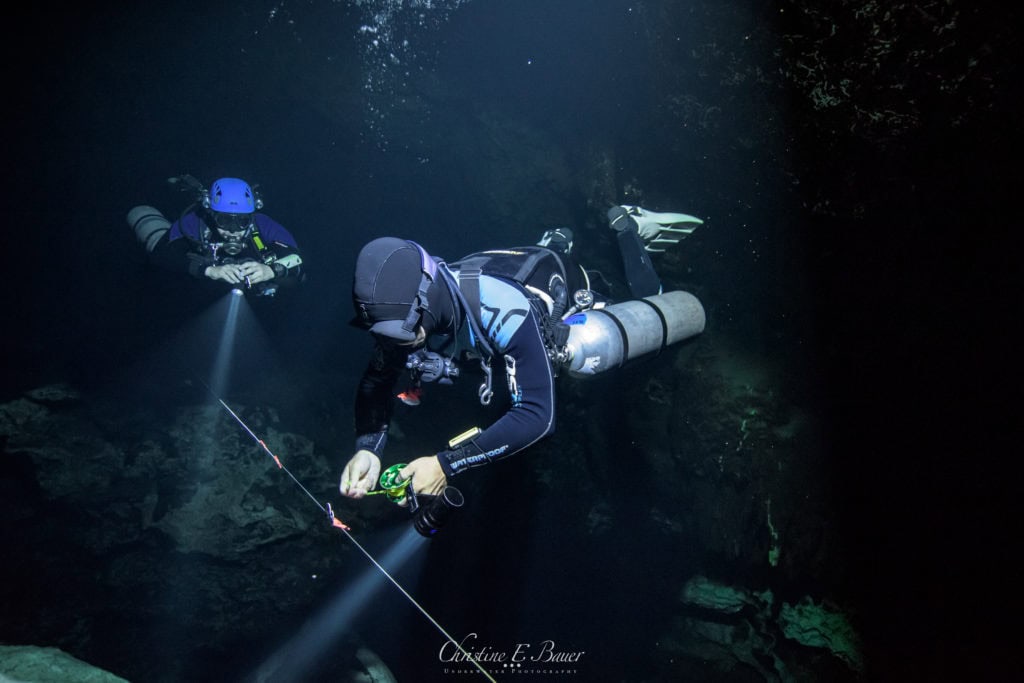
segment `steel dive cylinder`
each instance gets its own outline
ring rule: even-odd
[[[704,308],[696,297],[686,291],[674,291],[666,293],[614,304],[601,309],[594,309],[572,315],[564,321],[571,327],[566,346],[569,358],[564,365],[571,376],[588,377],[621,366],[627,362],[644,355],[658,352],[668,346],[702,333],[706,321]]]
[[[171,224],[159,210],[151,206],[142,205],[131,208],[127,215],[127,221],[139,241],[144,244],[147,252],[152,252],[158,242],[168,232]]]

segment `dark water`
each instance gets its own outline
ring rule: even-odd
[[[601,216],[611,202],[700,215],[707,223],[658,265],[667,286],[696,292],[709,312],[708,354],[735,348],[773,369],[774,391],[812,414],[823,430],[821,479],[809,483],[829,502],[825,527],[839,542],[808,571],[778,579],[777,590],[842,596],[858,615],[876,678],[947,674],[959,655],[994,643],[958,616],[979,607],[963,588],[981,574],[998,584],[1005,568],[984,561],[996,549],[1004,479],[978,470],[978,459],[998,460],[1001,374],[987,363],[1009,351],[997,320],[1020,318],[1003,280],[1020,268],[999,245],[1008,232],[1000,207],[1018,184],[1004,171],[1016,138],[1004,119],[1009,36],[979,11],[957,13],[955,40],[925,66],[948,79],[896,65],[882,72],[922,101],[914,126],[864,132],[855,106],[817,109],[786,74],[798,68],[792,35],[822,28],[814,4],[607,1],[313,2],[75,6],[53,13],[26,10],[6,28],[28,40],[7,42],[8,157],[3,399],[50,382],[68,382],[131,410],[145,400],[155,412],[196,396],[183,374],[205,374],[220,330],[195,326],[221,294],[152,270],[123,220],[130,206],[152,203],[172,217],[188,202],[164,180],[186,171],[206,181],[233,175],[261,184],[267,212],[294,232],[311,273],[302,290],[254,305],[229,393],[280,407],[290,429],[307,433],[341,465],[349,442],[350,398],[367,353],[367,339],[347,325],[352,261],[365,241],[388,233],[413,239],[449,259],[481,248],[534,242],[547,227],[567,224],[577,232],[579,253],[623,287],[613,244]],[[540,484],[525,465],[490,468],[465,485],[469,500],[460,535],[437,538],[415,583],[440,622],[459,633],[481,632],[495,649],[548,640],[587,653],[572,680],[746,680],[757,675],[675,667],[657,655],[684,579],[701,571],[753,586],[773,581],[761,570],[679,540],[650,518],[644,488],[657,474],[630,469],[636,435],[614,426],[629,410],[633,376],[574,390],[566,428],[538,457],[556,458],[594,422],[609,425],[601,462],[578,487],[601,491],[619,527],[611,534],[587,534],[579,497]],[[123,614],[92,636],[91,662],[132,678],[183,658],[191,681],[242,678],[312,611],[298,609],[253,643],[219,633],[208,651],[176,652],[146,615]],[[403,680],[437,680],[440,638],[429,623],[385,586],[370,612],[352,626]],[[31,599],[11,608],[0,641],[19,643],[20,620],[48,601],[44,587],[32,586]],[[403,419],[410,434],[473,404],[472,395]],[[822,61],[839,68],[863,26],[850,23],[852,38]],[[124,631],[147,634],[130,654],[113,645]],[[923,40],[939,34],[927,23],[905,27],[907,41]],[[659,501],[672,518],[685,518],[687,500]],[[337,586],[356,579],[363,565],[338,568]],[[714,397],[697,397],[694,406],[711,412]],[[97,565],[72,581],[83,591]],[[570,489],[574,473],[555,469]]]

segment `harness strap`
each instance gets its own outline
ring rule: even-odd
[[[531,255],[517,273],[517,280],[527,290],[528,296],[541,322],[542,335],[552,363],[557,365],[554,359],[561,353],[568,339],[569,327],[562,322],[561,317],[565,310],[568,295],[564,266],[560,259],[556,258],[560,272],[560,282],[556,283],[553,277],[546,285],[554,291],[544,292],[518,279],[526,277],[534,271],[536,264],[545,253],[541,252]],[[467,305],[468,317],[477,323],[477,327],[482,330],[480,291],[479,279],[482,273],[479,259],[466,260],[459,272],[458,286],[463,295]],[[488,363],[493,352],[487,358]],[[491,374],[487,373],[488,381]]]
[[[480,285],[479,280],[481,273],[480,268],[477,267],[473,268],[466,268],[460,269],[458,283],[461,290],[469,306],[469,311],[476,321],[478,326],[482,328],[482,320],[480,316],[481,301],[480,296]]]
[[[438,267],[437,262],[417,243],[410,240],[406,241],[416,248],[420,256],[420,265],[421,277],[414,303],[402,325],[402,329],[410,333],[415,334],[416,325],[423,313],[429,309],[428,298],[428,291],[430,286],[435,279]]]
[[[460,270],[458,281],[444,263],[440,263],[438,270],[446,281],[453,295],[459,299],[460,304],[466,312],[466,317],[475,347],[481,352],[480,364],[486,378],[477,391],[482,405],[488,405],[493,395],[492,382],[491,360],[496,353],[485,335],[480,317],[479,269],[470,269]]]

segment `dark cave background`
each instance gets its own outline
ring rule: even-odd
[[[173,218],[186,202],[164,179],[188,171],[205,181],[232,174],[261,183],[269,213],[295,233],[310,268],[303,290],[252,306],[258,329],[247,330],[227,398],[381,553],[406,520],[392,508],[338,502],[332,491],[351,445],[351,398],[369,343],[348,325],[351,264],[361,244],[385,233],[408,237],[449,258],[490,246],[534,242],[547,226],[572,226],[581,258],[623,289],[604,209],[617,202],[699,215],[706,224],[657,263],[667,287],[691,290],[706,306],[709,327],[701,337],[620,375],[561,385],[560,431],[549,441],[460,483],[469,509],[432,543],[413,590],[450,630],[482,632],[494,644],[552,639],[586,651],[577,680],[954,680],[992,677],[1012,666],[1010,642],[992,626],[997,614],[1012,614],[1016,568],[1004,559],[1011,542],[1014,323],[1020,312],[1012,203],[1019,182],[1016,98],[1019,11],[958,2],[763,3],[475,0],[461,3],[234,3],[20,9],[7,24],[8,164],[5,198],[12,238],[6,261],[3,406],[1,643],[54,646],[133,681],[240,679],[368,566],[215,408],[198,383],[217,342],[194,325],[223,293],[153,271],[123,219],[130,206],[152,203]],[[386,586],[309,679],[346,681],[360,646],[374,650],[401,680],[440,680],[438,634]],[[841,607],[862,639],[863,668],[779,636],[778,604],[806,596]],[[399,411],[395,461],[421,454],[462,429],[452,414],[484,420],[471,392],[436,388],[419,412]],[[677,597],[689,577],[776,594],[768,613],[746,606],[741,620],[696,613]],[[750,655],[693,636],[704,617],[731,628]],[[766,499],[782,535],[781,561],[770,567]],[[218,503],[197,511],[195,495],[211,489]]]

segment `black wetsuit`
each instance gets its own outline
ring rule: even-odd
[[[255,261],[267,264],[274,270],[275,276],[272,282],[283,285],[291,285],[301,281],[303,275],[302,262],[296,241],[289,231],[265,214],[257,213],[253,215],[256,230],[242,241],[242,249],[238,254],[228,255],[222,250],[212,250],[208,244],[217,240],[217,234],[197,212],[187,212],[180,220],[172,224],[167,234],[155,247],[151,253],[152,261],[162,267],[175,272],[185,272],[197,278],[204,278],[206,268],[225,264]]]
[[[437,454],[446,477],[506,457],[524,449],[553,432],[555,425],[555,373],[546,348],[543,330],[544,306],[520,284],[514,281],[487,275],[480,275],[480,319],[485,337],[496,353],[491,362],[496,382],[498,374],[505,373],[511,398],[511,406],[505,413],[476,437],[457,448],[441,450]],[[359,384],[355,405],[356,446],[382,456],[393,409],[395,385],[412,347],[377,345],[374,355]],[[476,348],[464,309],[460,318],[462,322],[454,336],[455,353]],[[451,338],[430,336],[428,346],[451,342]],[[459,271],[452,271],[457,279]]]

